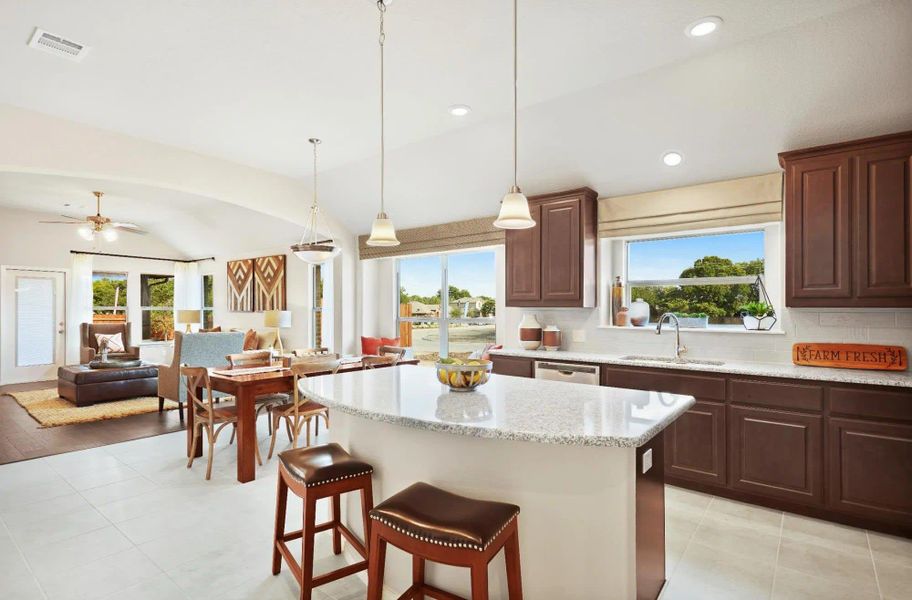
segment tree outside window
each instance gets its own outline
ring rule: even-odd
[[[174,275],[160,275],[142,274],[141,279],[142,326],[143,340],[150,341],[164,341],[173,339],[174,333]]]
[[[95,272],[93,276],[93,322],[125,322],[127,309],[127,274],[120,273]]]

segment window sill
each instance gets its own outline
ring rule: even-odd
[[[173,340],[163,341],[149,340],[145,340],[138,343],[139,347],[148,346],[173,346],[174,343]]]
[[[707,333],[730,334],[769,335],[785,335],[785,332],[779,328],[764,331],[752,330],[748,330],[738,326],[716,326],[718,327],[696,328],[681,328],[681,333]],[[599,325],[597,329],[603,329],[621,331],[641,331],[655,334],[657,324],[652,324],[642,327],[625,326],[627,327],[603,325]],[[665,325],[670,330],[674,330],[673,325]]]

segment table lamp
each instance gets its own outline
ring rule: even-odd
[[[280,332],[281,328],[291,328],[291,311],[283,310],[268,310],[264,312],[264,327],[276,328],[276,344],[280,354],[284,354],[284,350],[281,339]]]
[[[191,324],[201,324],[201,311],[198,309],[179,309],[177,312],[177,320],[179,324],[186,324],[186,333],[191,333]]]

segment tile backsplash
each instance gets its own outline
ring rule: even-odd
[[[773,363],[791,363],[791,346],[797,342],[845,342],[900,345],[912,350],[912,310],[856,309],[823,310],[805,309],[785,309],[780,311],[781,333],[722,333],[682,330],[682,344],[688,347],[688,357]],[[531,309],[505,308],[505,331],[502,339],[507,347],[518,347],[518,325],[524,313],[534,313],[543,326],[555,325],[562,329],[563,350],[635,354],[671,354],[674,338],[666,334],[657,337],[654,328],[617,329],[600,327],[600,312],[596,309]],[[583,331],[584,335],[574,335],[574,331]]]

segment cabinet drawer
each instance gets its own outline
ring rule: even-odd
[[[819,412],[823,410],[823,390],[821,386],[758,380],[731,379],[729,390],[729,399],[733,402],[767,407]]]
[[[700,399],[721,401],[725,401],[725,378],[685,374],[661,370],[604,368],[602,378],[602,385],[632,389],[666,392],[693,396]]]
[[[492,369],[493,373],[514,376],[531,378],[533,375],[533,361],[530,359],[516,357],[500,356],[491,356],[493,364]]]
[[[874,418],[883,418],[912,421],[912,392],[848,387],[832,387],[830,391],[830,413],[851,416]]]

